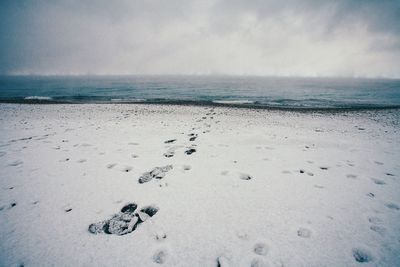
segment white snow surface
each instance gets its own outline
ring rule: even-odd
[[[400,266],[400,115],[398,110],[329,113],[325,112],[293,112],[217,107],[130,104],[40,105],[0,104],[0,266],[288,266]],[[139,225],[136,230],[126,235],[93,234],[88,231],[89,224],[109,219],[128,203],[135,203],[140,207],[151,205],[160,208],[156,214]],[[145,173],[168,164],[174,167],[148,182],[140,184],[137,180]],[[191,155],[184,152],[189,149],[196,149]],[[172,156],[165,158],[167,150]]]

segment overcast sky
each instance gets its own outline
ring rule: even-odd
[[[30,1],[16,0],[0,0],[0,73],[5,74],[213,74],[307,76],[362,76],[373,77],[380,76],[400,78],[400,1],[378,0],[340,0],[336,1],[314,0],[287,0],[283,1],[261,0],[147,0],[118,1],[100,0],[34,0]]]

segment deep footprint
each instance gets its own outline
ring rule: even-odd
[[[362,263],[372,261],[373,259],[372,255],[367,251],[364,249],[358,248],[354,248],[352,251],[354,259],[358,262]]]
[[[145,221],[150,217],[154,216],[159,210],[157,207],[151,206],[147,206],[143,208],[138,212],[135,212],[137,208],[137,204],[133,203],[129,203],[123,207],[119,213],[113,215],[111,219],[105,220],[97,223],[89,224],[88,231],[93,234],[98,234],[102,233],[120,235],[124,235],[133,232],[137,227],[137,226]]]
[[[185,154],[190,155],[195,152],[196,152],[196,149],[192,148],[191,148],[187,150],[186,149]]]
[[[255,254],[265,256],[268,252],[268,246],[264,243],[258,243],[254,246],[253,250]]]
[[[154,178],[156,179],[160,179],[164,178],[165,174],[172,169],[173,169],[173,166],[171,165],[165,165],[167,166],[160,167],[156,167],[152,170],[149,172],[144,173],[138,180],[138,181],[140,184],[148,182]]]

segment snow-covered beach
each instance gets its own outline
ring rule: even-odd
[[[215,107],[134,104],[36,105],[0,104],[0,266],[396,266],[400,265],[400,110],[353,111],[349,112],[296,112]]]

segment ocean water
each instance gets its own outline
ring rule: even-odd
[[[370,108],[400,108],[400,80],[388,79],[329,78],[294,78],[223,76],[0,76],[0,102],[56,103],[167,103],[227,105],[269,108],[306,109],[347,109]]]

